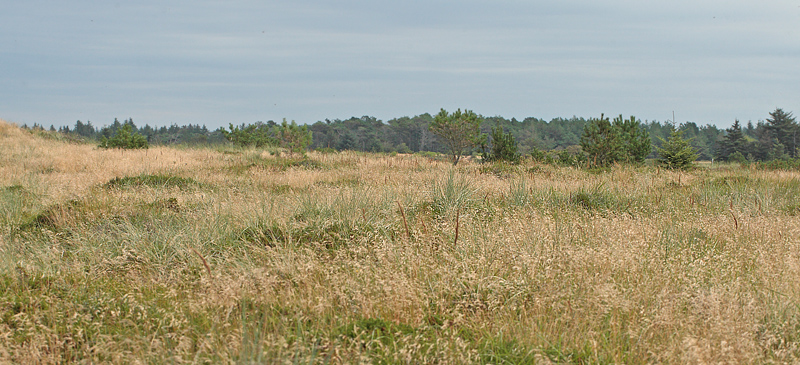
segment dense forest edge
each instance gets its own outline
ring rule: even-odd
[[[701,125],[691,122],[676,124],[670,122],[648,121],[637,121],[651,141],[652,149],[647,158],[653,158],[674,130],[678,130],[696,151],[698,160],[750,162],[796,159],[798,154],[797,137],[800,129],[792,113],[776,108],[764,121],[740,123],[737,119],[731,128],[721,129],[712,124]],[[312,136],[308,149],[330,151],[346,150],[389,153],[445,153],[447,148],[428,127],[435,118],[430,114],[426,113],[412,117],[395,118],[385,122],[370,116],[320,121],[305,125]],[[267,135],[282,124],[271,121],[237,125],[211,130],[204,125],[194,125],[151,127],[148,123],[139,128],[130,117],[121,122],[116,118],[111,124],[100,127],[78,120],[73,127],[65,126],[57,129],[52,125],[48,130],[69,139],[93,142],[110,139],[123,127],[142,136],[152,145],[222,145],[232,143],[229,137],[233,131],[253,136],[247,144],[257,145],[274,143]],[[555,118],[549,121],[533,117],[522,120],[481,116],[481,131],[488,136],[492,128],[499,127],[513,136],[519,152],[522,156],[540,155],[546,151],[560,160],[572,160],[582,154],[581,138],[592,118]],[[31,127],[23,125],[24,130],[47,132],[43,126],[35,124]],[[254,137],[260,134],[267,136],[263,141]]]

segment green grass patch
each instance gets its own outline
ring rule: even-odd
[[[336,249],[362,238],[375,234],[387,233],[381,229],[368,224],[354,224],[342,221],[313,221],[309,222],[297,222],[285,224],[274,223],[260,223],[245,228],[236,236],[239,240],[266,247],[273,247],[277,244],[286,244],[319,246],[329,249]]]
[[[348,176],[344,177],[331,181],[320,181],[315,184],[316,185],[323,187],[339,188],[346,187],[356,187],[362,184],[361,179],[357,176]]]
[[[143,175],[124,177],[116,177],[103,185],[107,188],[127,188],[148,187],[156,189],[177,188],[183,190],[187,190],[203,186],[194,179],[168,175],[159,175],[141,174]]]
[[[146,362],[163,362],[164,358],[147,358],[154,340],[167,353],[183,352],[172,359],[181,362],[202,359],[213,362],[217,355],[199,348],[181,347],[217,335],[213,327],[222,328],[221,318],[210,311],[189,309],[173,287],[165,287],[157,284],[143,285],[124,277],[102,276],[87,277],[83,274],[73,273],[50,276],[18,268],[15,272],[0,273],[0,313],[0,328],[9,328],[13,333],[3,341],[6,348],[22,348],[31,341],[35,341],[45,332],[53,340],[48,343],[46,355],[64,362],[114,363],[120,352],[135,356]],[[16,356],[23,355],[18,350]]]
[[[17,184],[9,186],[3,188],[2,191],[5,194],[20,195],[24,195],[28,194],[27,190],[22,186]]]
[[[183,210],[178,201],[176,197],[169,197],[171,198],[158,199],[153,202],[146,205],[147,208],[158,210],[167,210],[175,213],[179,213]]]
[[[748,176],[736,175],[728,176],[718,177],[708,180],[706,184],[708,187],[719,188],[739,189],[744,187],[753,186],[760,182]]]
[[[376,338],[385,343],[391,342],[392,338],[397,335],[407,335],[415,333],[415,329],[409,325],[396,323],[379,318],[360,318],[338,328],[338,333],[352,339],[363,337],[374,339]]]
[[[508,178],[518,174],[521,169],[520,165],[509,162],[503,161],[494,161],[496,162],[484,163],[481,164],[479,170],[482,174],[493,175],[499,178]]]
[[[78,200],[69,200],[68,202],[56,204],[47,208],[39,213],[30,217],[17,228],[21,231],[30,232],[39,229],[47,229],[55,232],[59,231],[63,224],[86,208],[86,204],[82,201]]]
[[[0,189],[0,226],[11,227],[15,226],[28,219],[38,207],[39,203],[38,196],[21,185],[12,185]]]
[[[619,214],[626,215],[632,218],[643,215],[651,214],[654,207],[643,202],[642,197],[626,196],[622,191],[612,191],[603,188],[603,183],[590,188],[580,188],[572,192],[565,196],[557,194],[550,197],[555,200],[551,207],[557,209],[560,207],[565,207],[588,213],[604,216],[608,214]]]
[[[619,199],[611,194],[607,193],[596,187],[593,189],[584,189],[582,188],[569,194],[568,203],[573,206],[590,212],[597,212],[618,210],[617,209],[619,205]]]
[[[234,173],[241,174],[254,169],[266,170],[273,172],[283,172],[292,169],[304,169],[315,170],[328,168],[325,164],[317,160],[309,158],[308,156],[296,157],[278,157],[278,156],[267,158],[263,157],[259,154],[251,154],[244,157],[243,161],[229,165],[228,170]]]
[[[592,349],[588,344],[581,348],[562,348],[559,343],[543,350],[545,356],[552,361],[562,364],[584,364],[607,363],[614,363],[611,361],[598,361],[594,355]]]
[[[432,181],[429,185],[429,206],[435,216],[447,216],[463,209],[477,206],[478,202],[478,189],[474,186],[474,182],[470,179],[452,170],[450,170],[446,177]]]
[[[788,215],[792,216],[796,216],[800,215],[800,203],[794,203],[786,205],[783,209],[783,211]]]
[[[536,360],[535,356],[538,352],[533,348],[523,345],[512,339],[505,339],[500,336],[490,338],[484,341],[479,349],[480,357],[480,363],[491,364],[535,364]],[[555,360],[560,362],[565,361],[572,363],[576,359],[566,356],[553,356]]]

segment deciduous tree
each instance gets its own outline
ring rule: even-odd
[[[457,165],[461,157],[475,147],[479,145],[485,136],[481,133],[480,129],[481,119],[473,112],[467,109],[463,112],[459,109],[451,114],[444,109],[441,109],[429,126],[429,130],[440,138],[439,139],[446,147],[453,160],[453,164]]]

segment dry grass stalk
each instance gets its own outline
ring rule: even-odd
[[[733,211],[734,210],[729,210],[731,216],[732,216],[734,223],[734,228],[737,229],[739,228],[738,218],[737,217]]]
[[[458,240],[459,236],[459,230],[460,214],[461,208],[458,208],[456,212],[455,230],[454,245],[454,246],[457,245]]]
[[[203,255],[193,247],[190,247],[190,251],[191,250],[201,259],[202,263],[205,268],[209,278],[210,279],[212,278],[211,273],[211,269]]]
[[[399,201],[396,201],[403,219],[404,226],[407,237],[407,238],[411,238],[411,234],[408,225],[406,217],[403,206],[401,205]]]

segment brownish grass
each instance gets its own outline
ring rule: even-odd
[[[478,163],[450,164],[412,155],[385,156],[347,152],[335,154],[308,153],[307,159],[280,157],[259,150],[150,148],[142,151],[102,150],[93,146],[45,139],[0,121],[0,361],[15,363],[109,362],[244,363],[432,363],[796,363],[800,357],[800,175],[796,172],[750,170],[731,165],[698,168],[687,173],[617,165],[608,173],[522,163],[493,172]]]

